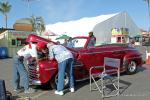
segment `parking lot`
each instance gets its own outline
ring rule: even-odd
[[[12,73],[12,59],[10,58],[6,59],[0,59],[0,79],[6,80],[5,81],[6,89],[11,92],[12,92],[13,96],[13,100],[16,100],[16,98],[21,97],[29,97],[33,99],[31,100],[61,100],[59,99],[64,100],[102,100],[101,95],[98,91],[94,91],[90,92],[89,85],[89,80],[84,81],[76,83],[76,89],[75,93],[71,93],[67,91],[69,90],[65,90],[65,95],[63,96],[59,96],[54,94],[54,91],[56,90],[44,90],[40,88],[37,88],[37,92],[36,92],[32,94],[27,94],[21,93],[17,94],[12,91],[12,87],[11,82],[12,84],[12,77],[11,79]],[[149,100],[150,96],[150,65],[146,65],[146,64],[139,68],[137,73],[133,75],[124,75],[126,74],[121,75],[120,88],[120,96],[115,97],[105,98],[105,100],[143,100]]]

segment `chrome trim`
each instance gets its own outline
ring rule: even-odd
[[[72,67],[82,67],[84,65],[82,64],[76,64]]]
[[[32,83],[34,85],[41,85],[41,81],[37,80],[32,80],[31,84]]]
[[[46,70],[55,70],[57,68],[45,68],[47,69],[43,69]]]
[[[81,54],[93,54],[97,53],[95,54],[100,53],[108,52],[112,52],[123,51],[132,50],[134,49],[126,49],[122,50],[118,50],[108,51],[96,52],[87,52],[89,53],[85,52]]]
[[[83,81],[89,79],[89,77],[87,77],[82,79],[76,80],[76,82]]]
[[[29,78],[31,81],[32,83],[32,80],[38,79],[39,77],[39,71],[37,71],[37,68],[39,68],[39,66],[32,66],[28,65],[28,70]]]
[[[132,57],[126,58],[127,59],[139,58],[143,58],[140,56],[138,57],[134,57],[130,58]]]

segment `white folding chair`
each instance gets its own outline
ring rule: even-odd
[[[105,57],[104,60],[104,65],[102,66],[95,66],[91,67],[89,72],[90,76],[90,91],[94,90],[98,90],[101,93],[102,97],[102,98],[107,97],[115,96],[119,95],[119,87],[120,71],[120,59],[112,58]],[[106,90],[108,85],[112,85],[114,87],[113,94],[106,94],[105,91]],[[103,69],[103,71],[101,71],[95,74],[93,71],[96,69]],[[94,83],[94,85],[97,87],[93,89],[92,86],[92,79]],[[114,74],[112,73],[117,73],[117,76],[113,76],[109,74]],[[95,78],[98,77],[98,79]],[[115,81],[113,80],[116,79]]]

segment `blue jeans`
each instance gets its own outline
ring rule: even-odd
[[[20,82],[22,83],[24,84],[22,84],[25,90],[27,90],[29,87],[29,80],[27,70],[26,70],[24,65],[23,62],[23,61],[18,60],[18,56],[16,55],[14,55],[13,58],[13,73],[12,77],[13,75],[12,79],[13,78],[12,82],[13,80],[13,85],[14,89],[16,89],[20,88]]]
[[[74,61],[73,58],[70,58],[60,63],[58,63],[58,78],[57,91],[62,91],[64,88],[64,79],[65,71],[66,71],[69,77],[69,84],[70,88],[74,88],[74,82],[73,69],[73,65]]]

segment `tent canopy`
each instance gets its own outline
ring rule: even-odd
[[[76,20],[65,22],[60,22],[53,24],[46,25],[46,30],[49,30],[59,35],[66,34],[69,36],[73,37],[76,36],[88,36],[88,33],[93,30],[93,29],[95,26],[95,25],[108,19],[118,14],[119,13],[114,13],[116,14],[103,15],[95,17],[91,17],[87,18],[89,17],[78,19],[80,20]]]
[[[65,35],[63,35],[57,38],[56,39],[56,40],[63,39],[69,39],[69,36]]]
[[[94,35],[95,35],[97,39],[96,43],[99,44],[106,43],[110,43],[111,41],[112,34],[111,33],[111,29],[114,28],[128,28],[129,32],[129,37],[133,37],[137,35],[140,35],[141,33],[139,29],[136,24],[135,24],[131,18],[128,14],[127,12],[123,12],[119,13],[116,15],[110,18],[109,19],[97,24],[93,29]]]
[[[65,22],[58,22],[60,23],[46,25],[46,30],[49,30],[59,35],[66,33],[65,34],[72,37],[77,36],[88,36],[88,33],[91,31],[93,31],[97,39],[96,43],[99,44],[106,43],[110,43],[111,41],[111,29],[114,28],[128,28],[129,30],[129,36],[131,36],[133,37],[140,34],[140,30],[139,29],[128,14],[127,12],[122,12],[118,13],[105,15],[101,15],[96,17],[82,18],[78,20],[71,21]]]

